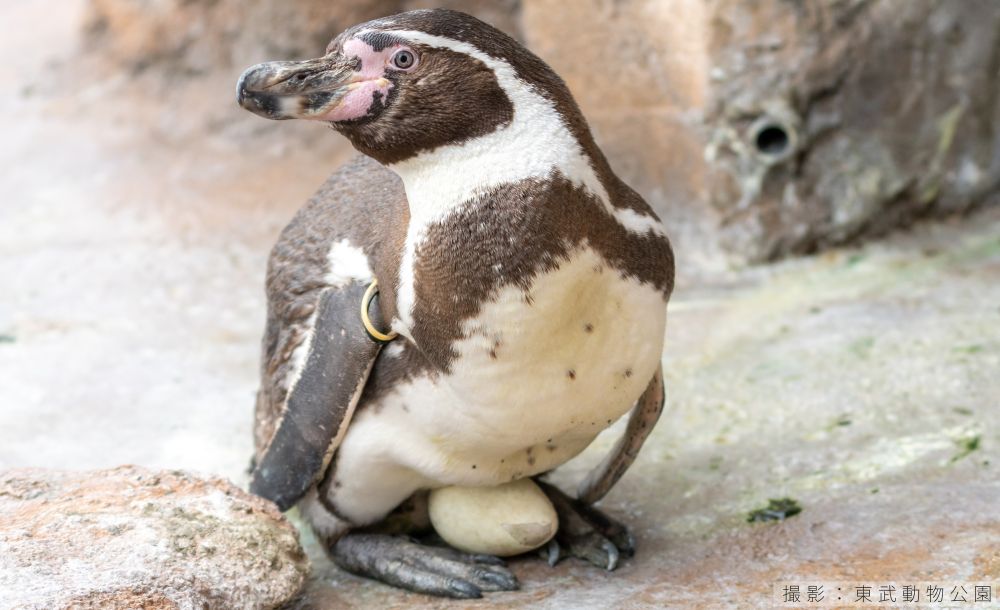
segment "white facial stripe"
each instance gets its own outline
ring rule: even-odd
[[[606,210],[621,226],[634,233],[666,235],[662,225],[656,218],[640,214],[630,209],[613,207],[608,194],[579,143],[570,131],[551,102],[518,77],[509,63],[490,56],[470,44],[413,30],[391,30],[392,34],[416,43],[460,52],[481,61],[491,69],[514,107],[513,120],[509,125],[484,136],[459,144],[441,147],[390,166],[404,181],[411,217],[401,265],[398,301],[401,324],[394,324],[393,329],[407,336],[412,323],[412,310],[414,305],[413,272],[415,251],[429,225],[442,219],[478,194],[500,185],[516,183],[526,179],[545,179],[555,171],[596,196]]]

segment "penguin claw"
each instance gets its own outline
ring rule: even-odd
[[[604,550],[607,556],[607,560],[606,571],[612,571],[617,567],[619,559],[619,549],[610,541],[605,539],[601,544],[602,549]]]
[[[547,543],[547,545],[539,549],[539,555],[550,567],[554,567],[559,562],[561,553],[561,548],[557,540],[554,538]]]
[[[519,588],[519,584],[516,578],[511,573],[495,571],[481,570],[476,573],[480,580],[488,585],[483,587],[483,590],[494,591],[504,591],[515,590]]]
[[[482,597],[482,591],[477,587],[469,582],[456,579],[448,581],[448,590],[454,593],[454,598],[465,599],[477,599]]]

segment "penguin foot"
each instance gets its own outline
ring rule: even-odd
[[[611,571],[616,568],[621,557],[632,557],[635,549],[635,540],[626,526],[606,515],[597,509],[567,495],[558,488],[537,478],[536,481],[552,502],[558,515],[559,528],[554,539],[544,550],[544,557],[550,565],[555,565],[563,554],[583,559],[598,567]]]
[[[517,579],[506,567],[502,559],[489,555],[477,555],[462,553],[451,548],[427,546],[406,537],[364,533],[349,533],[337,541],[330,550],[333,560],[342,568],[352,573],[374,579],[390,585],[426,594],[455,598],[480,598],[483,592],[516,590],[519,586]]]

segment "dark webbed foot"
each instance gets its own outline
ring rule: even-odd
[[[628,557],[634,555],[635,541],[631,534],[624,525],[612,519],[597,509],[569,496],[553,485],[537,479],[535,480],[552,502],[559,517],[559,528],[552,544],[542,550],[543,557],[553,566],[558,561],[563,551],[571,556],[583,559],[599,567],[609,570],[615,570],[621,556]]]
[[[518,581],[499,558],[487,555],[470,555],[448,548],[425,546],[405,537],[363,533],[353,533],[346,535],[332,546],[331,556],[339,566],[352,573],[372,578],[397,587],[428,594],[456,598],[479,598],[484,591],[504,591],[518,589]]]

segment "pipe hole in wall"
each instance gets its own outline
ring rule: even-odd
[[[766,114],[757,118],[746,132],[746,144],[750,150],[760,162],[767,166],[775,165],[784,162],[794,155],[798,147],[798,135],[794,126],[787,121],[768,114]]]
[[[790,138],[788,132],[780,125],[772,124],[765,126],[758,131],[755,138],[755,145],[758,151],[762,154],[774,157],[782,157],[787,151],[790,144]]]

